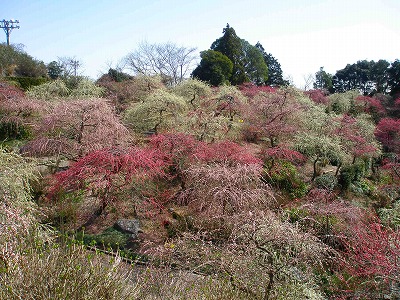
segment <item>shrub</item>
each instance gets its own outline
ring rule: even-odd
[[[49,80],[45,78],[35,77],[5,77],[5,79],[9,81],[18,83],[19,86],[25,91],[32,87],[40,85],[45,83]]]
[[[210,165],[192,166],[185,171],[186,184],[185,185],[186,189],[180,196],[181,203],[188,204],[191,208],[199,213],[211,216],[220,216],[229,215],[262,207],[267,207],[274,202],[274,197],[269,186],[259,179],[261,168],[257,165],[243,165],[245,164],[230,165],[226,163],[217,163]]]
[[[10,121],[2,122],[0,120],[0,140],[8,140],[21,139],[25,139],[29,137],[30,135],[30,129],[26,126],[25,125]]]
[[[11,267],[6,270],[0,271],[0,298],[12,300],[23,299],[41,299],[45,300],[62,299],[83,299],[87,300],[114,299],[136,299],[136,288],[129,280],[129,273],[123,272],[120,258],[116,257],[107,261],[104,257],[87,252],[83,246],[75,245],[63,245],[51,244],[46,247],[41,247],[34,244],[27,248],[20,249],[21,254]]]
[[[116,250],[124,249],[128,243],[130,238],[129,234],[123,233],[111,227],[105,230],[99,234],[87,234],[83,235],[83,242],[86,244],[93,245],[93,244],[99,247]]]
[[[365,174],[365,167],[364,163],[357,163],[348,166],[342,167],[340,172],[339,179],[338,181],[342,188],[342,190],[348,190],[351,185],[352,184],[361,180],[361,179]]]
[[[281,161],[276,163],[274,169],[268,172],[264,177],[266,181],[288,193],[292,199],[296,198],[300,198],[304,196],[308,192],[308,187],[306,183],[302,181],[295,166],[291,162]]]
[[[330,173],[326,173],[315,178],[314,183],[315,186],[320,189],[324,189],[332,191],[336,186],[337,186],[338,182],[337,178],[332,174]]]

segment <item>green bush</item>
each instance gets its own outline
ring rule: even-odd
[[[342,189],[343,190],[347,190],[350,188],[351,184],[355,184],[353,183],[358,182],[365,176],[366,170],[365,165],[363,162],[359,163],[358,163],[343,167],[340,172],[339,179],[339,184],[341,185]]]
[[[15,122],[10,121],[8,122],[0,122],[0,141],[9,140],[18,140],[27,139],[30,135],[31,133],[29,128],[21,124],[19,124]]]
[[[329,190],[331,191],[337,186],[338,182],[337,178],[332,174],[330,173],[326,173],[315,178],[314,183],[317,188],[322,189]]]
[[[88,245],[94,245],[100,247],[110,248],[114,250],[117,250],[126,248],[130,239],[130,235],[119,231],[111,227],[108,228],[100,234],[87,234],[83,235],[83,242]]]
[[[48,79],[40,77],[5,77],[5,79],[9,81],[18,83],[18,87],[19,85],[23,90],[27,91],[28,89],[32,87],[41,85],[47,82],[49,80]]]
[[[375,189],[375,188],[369,181],[362,179],[360,180],[355,182],[351,184],[350,188],[353,193],[359,194],[368,195],[368,196],[372,194]]]
[[[276,187],[288,193],[292,199],[296,198],[300,198],[306,195],[308,188],[307,184],[302,181],[297,170],[295,166],[289,162],[285,161],[282,161],[277,163],[280,165],[276,167],[275,166],[273,170],[268,173],[265,179],[271,184]]]

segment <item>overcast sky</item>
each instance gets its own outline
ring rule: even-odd
[[[222,36],[222,30],[228,22],[235,30],[238,36],[254,45],[258,42],[279,61],[285,76],[290,76],[298,87],[304,86],[304,77],[315,73],[322,65],[328,73],[333,73],[349,64],[363,59],[372,60],[385,59],[389,61],[400,59],[400,0],[283,0],[279,1],[259,0],[161,0],[132,0],[128,1],[108,0],[11,0],[0,0],[0,20],[19,19],[21,28],[13,31],[10,37],[11,43],[23,43],[28,54],[47,63],[61,56],[74,56],[83,62],[84,74],[95,79],[107,71],[110,64],[114,66],[126,55],[135,49],[140,42],[145,40],[150,43],[173,42],[180,46],[197,47],[198,51],[209,49],[213,41]],[[0,38],[1,43],[6,41],[5,32]]]

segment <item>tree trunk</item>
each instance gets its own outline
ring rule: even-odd
[[[313,175],[311,181],[315,181],[314,180],[317,176],[317,164],[319,160],[319,158],[318,158],[314,161],[313,166]]]

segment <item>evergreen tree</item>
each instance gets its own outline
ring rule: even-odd
[[[289,84],[289,82],[283,79],[282,69],[280,64],[276,58],[272,56],[272,54],[266,52],[262,45],[258,42],[255,46],[261,52],[265,62],[268,68],[268,78],[265,82],[266,85],[273,86],[285,86]]]
[[[248,42],[242,38],[242,47],[244,56],[243,56],[242,60],[247,78],[253,83],[257,85],[261,85],[265,83],[268,79],[268,68],[266,63],[261,52],[257,47],[252,45]]]
[[[233,63],[228,57],[217,51],[209,50],[201,52],[201,61],[197,68],[192,72],[192,76],[200,80],[208,82],[212,85],[216,86],[228,83],[229,85],[229,79],[231,78],[233,67]]]
[[[323,67],[322,68],[321,66],[319,71],[315,73],[315,77],[316,81],[314,83],[314,89],[322,89],[327,90],[330,92],[332,92],[333,85],[332,84],[332,75],[326,72]]]
[[[230,78],[230,82],[234,85],[238,85],[243,83],[249,81],[249,79],[245,71],[244,63],[242,59],[245,55],[242,47],[242,43],[240,38],[236,34],[235,30],[228,24],[223,30],[223,36],[214,41],[211,46],[211,50],[217,51],[228,57],[232,61],[233,65],[233,69],[232,74]]]

